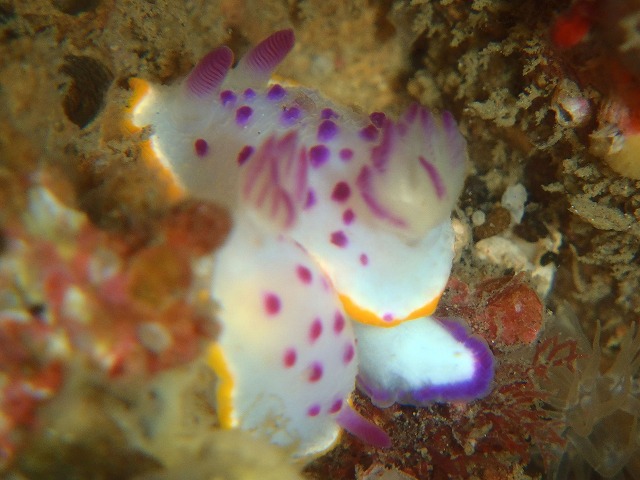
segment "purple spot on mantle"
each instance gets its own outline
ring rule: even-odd
[[[364,266],[368,265],[369,261],[368,256],[364,253],[360,255],[359,259],[361,264]]]
[[[264,308],[267,314],[271,316],[275,315],[279,313],[281,308],[281,302],[279,296],[273,293],[266,293],[263,300],[264,302]]]
[[[220,93],[220,99],[223,106],[226,106],[231,105],[235,102],[237,98],[234,92],[230,90],[225,90]]]
[[[336,231],[331,233],[330,238],[331,243],[335,245],[340,248],[345,248],[348,242],[348,238],[344,232],[342,231]]]
[[[340,202],[345,202],[350,196],[351,190],[347,182],[341,181],[335,184],[331,197],[333,201]]]
[[[309,332],[309,339],[311,343],[313,343],[321,336],[323,329],[322,321],[318,318],[315,318],[310,327]]]
[[[419,161],[428,174],[435,189],[436,194],[438,199],[442,199],[446,195],[446,190],[444,184],[440,175],[436,167],[431,162],[427,161],[424,157],[420,156]]]
[[[330,156],[330,152],[328,148],[324,145],[316,145],[311,147],[309,151],[310,157],[310,163],[313,168],[318,168],[328,161]]]
[[[333,139],[338,135],[339,129],[337,125],[331,120],[324,120],[318,127],[317,135],[317,139],[322,142],[327,142]]]
[[[296,122],[300,118],[301,114],[301,110],[297,107],[285,107],[282,112],[281,117],[281,123],[285,126],[290,126]]]
[[[316,382],[320,380],[322,378],[323,374],[323,365],[319,362],[313,362],[310,367],[309,377],[308,378],[309,382]]]
[[[360,130],[359,134],[362,139],[366,141],[374,141],[378,138],[379,134],[378,130],[375,126],[370,124],[366,127]]]
[[[354,222],[355,216],[353,210],[349,209],[348,209],[344,211],[342,216],[343,222],[345,225],[349,225]]]
[[[345,348],[343,356],[343,362],[346,364],[350,363],[353,359],[355,355],[355,350],[353,344],[349,343],[345,346]]]
[[[325,119],[338,118],[338,114],[330,108],[326,108],[322,110],[320,115],[321,119]]]
[[[339,155],[340,159],[344,161],[348,161],[352,159],[354,153],[352,149],[348,148],[344,148],[339,151]]]
[[[244,98],[248,100],[254,99],[256,97],[256,93],[253,89],[249,88],[247,88],[243,93]]]
[[[382,112],[372,112],[369,117],[372,123],[375,127],[380,128],[382,127],[386,118],[386,115]]]
[[[382,318],[386,322],[392,322],[394,319],[394,315],[390,313],[385,313]]]
[[[196,140],[194,144],[194,148],[196,153],[199,157],[204,157],[208,152],[208,145],[207,141],[201,138],[200,138]]]
[[[300,281],[305,284],[310,284],[312,280],[312,274],[310,270],[306,267],[302,265],[298,265],[296,269],[296,273]]]
[[[295,349],[293,348],[288,348],[285,352],[283,356],[283,361],[285,368],[290,368],[296,363],[297,357],[297,353]]]
[[[321,408],[319,404],[313,404],[308,408],[307,413],[308,416],[313,417],[318,416],[321,410]]]
[[[236,110],[236,123],[240,126],[245,126],[250,120],[253,113],[253,109],[248,106],[244,105]]]
[[[279,84],[273,84],[275,85],[271,86],[267,93],[267,97],[269,100],[276,101],[281,100],[286,94],[286,90]]]
[[[343,402],[342,399],[336,399],[332,404],[329,409],[329,413],[333,414],[339,412],[342,407]]]
[[[238,154],[237,159],[237,161],[238,165],[242,166],[249,158],[253,153],[255,149],[254,148],[253,146],[247,145],[242,148]]]

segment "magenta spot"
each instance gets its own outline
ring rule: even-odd
[[[320,319],[319,318],[315,318],[311,325],[309,332],[309,338],[311,342],[312,343],[313,343],[321,336],[323,329],[322,323]]]
[[[341,410],[343,404],[343,400],[342,399],[338,399],[333,402],[329,409],[329,413],[333,414],[336,413]]]
[[[203,157],[207,154],[208,150],[208,145],[207,141],[201,138],[200,138],[196,140],[194,144],[194,148],[196,153],[199,157]]]
[[[365,266],[368,265],[369,261],[368,256],[364,253],[360,255],[359,258],[361,265]]]
[[[386,322],[391,322],[395,319],[394,318],[393,314],[389,313],[385,313],[382,318]]]
[[[378,138],[379,134],[378,130],[375,126],[370,124],[366,127],[361,130],[360,130],[359,134],[362,139],[368,141],[374,141]]]
[[[317,139],[322,142],[327,142],[334,139],[338,135],[339,129],[337,125],[331,120],[324,120],[318,127],[317,135]]]
[[[354,154],[353,150],[349,148],[344,148],[339,151],[339,158],[344,161],[348,161],[352,159]]]
[[[325,119],[338,118],[338,114],[330,108],[326,108],[322,110],[320,115],[321,119]]]
[[[331,197],[333,201],[340,202],[345,202],[350,196],[351,190],[347,182],[339,181],[334,187]]]
[[[253,113],[253,109],[248,106],[244,105],[236,110],[236,123],[240,126],[245,126],[250,120]]]
[[[353,359],[355,355],[355,351],[354,347],[352,343],[348,343],[345,347],[344,353],[343,356],[343,361],[345,364],[349,364]]]
[[[346,247],[347,243],[348,243],[348,239],[346,235],[343,231],[336,231],[331,233],[330,238],[331,243],[337,246],[338,247],[342,248]]]
[[[369,117],[372,123],[375,127],[380,128],[382,127],[386,118],[386,115],[382,112],[372,112]]]
[[[345,326],[345,319],[344,315],[340,312],[337,311],[335,314],[334,319],[333,329],[336,334],[340,334],[343,330]]]
[[[323,372],[323,367],[321,363],[319,362],[313,362],[309,370],[309,375],[308,380],[313,383],[318,381],[322,378]],[[346,351],[345,353],[345,358],[346,356]],[[353,353],[352,356],[353,358]]]
[[[354,212],[350,209],[346,209],[343,213],[342,217],[344,225],[349,225],[354,222],[355,216]]]
[[[285,126],[290,126],[296,122],[299,118],[301,114],[301,110],[297,107],[285,107],[282,112],[281,117],[281,123]]]
[[[314,404],[310,406],[307,411],[307,415],[311,417],[315,417],[320,414],[321,408],[319,404]]]
[[[296,269],[296,273],[298,277],[301,282],[307,284],[311,283],[312,279],[312,275],[310,270],[306,267],[302,265],[298,265]]]
[[[253,89],[249,88],[247,88],[243,93],[244,98],[248,100],[250,100],[256,97],[256,93]]]
[[[269,100],[276,101],[280,100],[286,95],[286,91],[282,86],[278,84],[274,84],[268,91],[267,93],[267,97]]]
[[[316,199],[314,190],[310,189],[309,189],[307,193],[307,197],[306,199],[304,209],[308,209],[314,206],[316,202]]]
[[[311,147],[309,151],[310,157],[310,163],[313,168],[318,168],[328,161],[330,156],[330,152],[328,148],[324,145],[316,145]]]
[[[283,363],[285,367],[286,368],[290,368],[295,365],[297,358],[297,353],[295,349],[293,348],[289,348],[284,352],[283,359]]]
[[[225,90],[220,93],[220,99],[223,106],[227,106],[233,104],[236,100],[236,96],[233,92],[229,90]]]
[[[247,145],[242,148],[238,154],[237,159],[237,161],[238,165],[242,166],[249,158],[253,153],[255,149],[254,148],[253,146]]]
[[[264,297],[264,308],[267,314],[272,316],[278,314],[281,308],[281,302],[279,297],[275,294],[271,293],[267,293]]]

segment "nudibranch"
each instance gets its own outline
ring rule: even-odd
[[[229,238],[215,256],[210,296],[218,303],[221,334],[209,353],[209,362],[219,376],[218,409],[222,426],[243,428],[267,435],[275,443],[294,446],[297,456],[317,454],[331,447],[343,427],[379,447],[389,443],[385,433],[351,410],[349,399],[356,383],[380,407],[397,402],[419,406],[435,401],[468,400],[487,394],[493,375],[493,360],[487,345],[457,320],[431,318],[447,281],[453,258],[453,235],[450,216],[465,179],[466,144],[450,112],[437,115],[414,103],[395,121],[378,111],[366,116],[328,101],[312,90],[271,80],[272,73],[294,46],[293,30],[281,30],[257,45],[232,68],[233,54],[227,47],[217,48],[203,58],[184,81],[172,86],[156,86],[134,78],[129,128],[150,127],[150,136],[143,150],[160,174],[169,179],[176,196],[188,195],[220,203],[233,211],[234,227]]]

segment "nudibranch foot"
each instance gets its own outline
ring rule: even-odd
[[[358,376],[358,387],[370,396],[375,406],[386,407],[394,403],[420,406],[435,402],[452,401],[466,401],[484,396],[488,393],[493,377],[494,367],[493,358],[488,346],[484,340],[469,333],[465,325],[458,319],[425,317],[387,329],[355,324],[360,365]]]

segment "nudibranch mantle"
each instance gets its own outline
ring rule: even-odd
[[[185,80],[173,86],[156,86],[133,78],[134,96],[130,110],[130,130],[150,126],[150,139],[143,150],[154,167],[171,182],[172,192],[218,202],[233,211],[234,230],[215,258],[211,294],[220,307],[221,336],[210,351],[209,362],[219,375],[218,410],[222,425],[258,431],[280,445],[292,445],[299,456],[317,454],[331,447],[342,427],[381,447],[389,443],[385,433],[353,411],[348,400],[356,382],[381,407],[397,401],[420,406],[433,401],[468,400],[487,394],[493,374],[493,362],[488,346],[456,321],[430,319],[448,279],[454,255],[450,213],[463,186],[467,146],[451,114],[436,115],[414,103],[396,121],[377,111],[366,117],[324,99],[313,90],[269,81],[272,72],[294,46],[293,30],[282,30],[265,39],[231,68],[234,56],[227,47],[217,48],[203,58]]]

